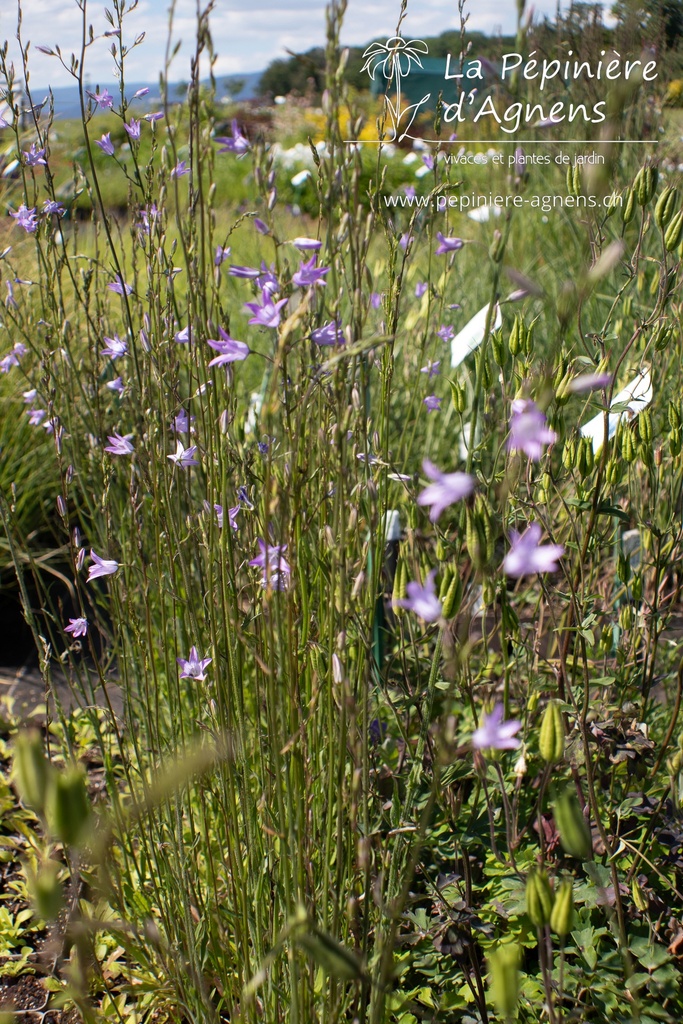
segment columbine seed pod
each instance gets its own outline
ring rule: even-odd
[[[558,935],[563,937],[570,933],[574,925],[574,919],[573,886],[571,880],[564,880],[558,890],[550,917],[550,927]]]
[[[29,892],[39,917],[46,921],[53,920],[57,918],[63,906],[63,888],[58,878],[60,865],[52,859],[47,859],[41,864],[38,873],[28,872],[28,884]]]
[[[653,437],[652,417],[649,409],[645,409],[640,414],[638,421],[638,428],[641,440],[648,445],[652,445]]]
[[[658,180],[658,170],[650,165],[646,165],[638,171],[633,184],[633,188],[638,204],[643,207],[649,203],[655,194]]]
[[[582,190],[581,173],[579,164],[574,164],[572,171],[572,193],[577,196],[581,194]]]
[[[524,348],[525,343],[526,327],[523,319],[520,314],[516,314],[510,334],[509,339],[508,346],[510,353],[514,356],[518,355],[520,351]]]
[[[502,333],[499,331],[494,331],[491,335],[491,342],[495,363],[502,368],[505,362],[505,352],[503,344]]]
[[[656,332],[653,340],[653,344],[656,351],[661,351],[666,348],[673,334],[673,325],[665,324],[660,326]]]
[[[565,748],[565,735],[562,715],[558,703],[551,700],[546,707],[541,725],[539,739],[539,748],[542,758],[549,764],[555,764],[563,759]]]
[[[90,819],[90,805],[86,787],[85,775],[80,768],[71,768],[56,776],[54,785],[51,790],[48,805],[48,820],[51,831],[67,846],[79,846],[83,839]]]
[[[468,554],[476,569],[481,569],[485,565],[487,544],[485,530],[480,516],[473,510],[467,507],[466,514],[466,532],[465,537]]]
[[[540,929],[549,923],[553,905],[553,895],[547,874],[544,870],[540,869],[531,872],[527,877],[526,890],[526,907],[528,915],[535,926]]]
[[[453,578],[453,570],[450,565],[446,565],[443,570],[442,578],[439,593],[439,600],[443,603]]]
[[[502,945],[493,953],[489,955],[488,960],[490,975],[490,986],[491,998],[500,1017],[505,1020],[513,1018],[516,1012],[519,995],[519,950],[517,946],[511,945]]]
[[[620,609],[619,616],[619,623],[620,627],[624,632],[628,632],[633,627],[633,608],[629,605],[625,605]]]
[[[566,469],[570,471],[576,467],[577,463],[577,447],[578,449],[577,439],[574,435],[565,440],[563,451],[563,464]]]
[[[571,856],[584,860],[592,858],[592,842],[589,828],[574,792],[567,789],[554,800],[554,816],[564,850]]]
[[[665,247],[668,252],[672,252],[679,244],[683,235],[683,209],[677,212],[666,229],[664,240]]]
[[[655,209],[655,222],[660,229],[664,230],[673,216],[676,210],[678,195],[677,188],[670,186],[663,191],[658,200]]]
[[[448,620],[454,617],[459,609],[462,597],[462,581],[457,571],[454,571],[448,590],[442,602],[442,614],[444,619]]]
[[[626,463],[630,464],[637,458],[637,452],[633,432],[629,426],[624,426],[621,431],[621,453]]]
[[[670,431],[669,438],[669,445],[672,456],[676,457],[681,453],[681,432],[679,427],[675,427]]]
[[[464,413],[467,406],[467,396],[466,391],[462,384],[458,381],[454,382],[450,381],[451,392],[454,408],[460,413]]]
[[[622,462],[618,459],[611,459],[607,464],[605,472],[606,480],[611,486],[615,486],[620,482],[622,474]]]
[[[681,426],[681,416],[679,408],[675,403],[670,401],[668,407],[668,416],[669,424],[672,429],[677,428]]]
[[[405,599],[407,594],[407,588],[408,578],[407,567],[404,559],[399,559],[394,577],[392,596],[392,603],[395,611],[397,607],[396,602]]]
[[[643,587],[642,576],[639,572],[638,574],[634,575],[631,586],[631,591],[634,601],[638,602],[641,600]]]
[[[629,189],[627,193],[626,202],[622,208],[622,218],[624,225],[628,224],[632,220],[635,213],[636,199],[634,189]]]
[[[42,739],[38,730],[27,730],[19,733],[16,742],[13,763],[13,772],[19,794],[23,802],[39,813],[43,814],[50,781],[50,766],[45,757]]]

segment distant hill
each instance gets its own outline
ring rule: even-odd
[[[248,100],[257,96],[257,87],[263,72],[259,71],[237,75],[219,76],[216,81],[216,92],[218,100]],[[74,86],[53,87],[55,114],[58,118],[68,119],[80,117],[80,104],[78,88]],[[132,82],[126,84],[126,95],[130,98],[140,89],[149,87],[149,93],[135,102],[135,109],[143,112],[160,107],[161,99],[158,81],[154,83]],[[185,97],[186,83],[177,82],[169,84],[169,100],[175,101]],[[34,103],[41,103],[47,93],[47,87],[31,86]],[[118,83],[99,82],[100,91],[106,87],[116,100],[118,93]],[[89,89],[94,92],[96,87],[93,82]],[[201,84],[208,85],[208,81]]]

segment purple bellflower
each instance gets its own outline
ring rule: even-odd
[[[181,667],[180,678],[188,678],[200,681],[205,681],[205,670],[212,661],[211,658],[200,659],[198,655],[197,648],[193,645],[190,650],[190,654],[188,659],[176,658],[177,664]]]
[[[122,436],[115,432],[114,435],[108,435],[109,445],[104,448],[104,451],[118,456],[133,454],[135,450],[129,439],[130,435],[126,436]]]
[[[93,564],[89,567],[88,578],[88,582],[100,577],[116,574],[119,568],[119,563],[114,560],[104,559],[97,555],[93,548],[90,553]]]
[[[521,451],[534,461],[539,461],[542,457],[544,445],[553,443],[557,439],[557,435],[548,427],[545,415],[532,400],[522,399],[514,399],[511,406],[510,431],[507,443],[508,449],[512,451]]]
[[[250,310],[253,314],[247,323],[277,329],[281,321],[281,310],[288,302],[287,298],[274,302],[264,293],[262,297],[264,303],[245,303],[245,307]]]
[[[560,545],[540,545],[541,525],[533,521],[522,535],[512,529],[511,534],[511,547],[503,562],[503,571],[507,576],[516,577],[535,573],[554,572],[558,567],[558,560],[564,553],[564,547]]]
[[[219,366],[246,359],[250,352],[249,346],[245,343],[231,338],[223,328],[219,327],[220,340],[207,339],[207,343],[218,352],[217,356],[209,362],[209,366]]]
[[[439,255],[458,251],[464,246],[464,242],[461,238],[444,236],[442,232],[437,232],[437,239],[439,244],[434,254]]]
[[[475,478],[468,474],[462,472],[444,473],[433,463],[429,459],[424,459],[422,465],[423,472],[432,482],[418,495],[417,503],[422,506],[431,506],[429,518],[435,524],[445,509],[449,506],[469,496],[475,487]]]
[[[481,726],[472,734],[472,746],[476,749],[491,749],[500,750],[517,749],[521,744],[515,734],[521,729],[521,722],[517,720],[503,721],[504,708],[502,704],[498,703],[494,707],[490,714],[484,713]]]
[[[299,269],[292,277],[292,283],[296,286],[302,288],[319,285],[324,286],[326,282],[322,279],[329,273],[329,267],[316,267],[316,255],[314,254],[309,261],[304,261],[300,263]]]
[[[64,627],[64,631],[71,634],[75,638],[87,635],[88,625],[87,617],[69,618],[69,625]]]
[[[249,141],[246,137],[240,130],[237,120],[233,119],[231,126],[231,136],[223,137],[216,137],[214,141],[222,146],[218,151],[220,153],[231,152],[236,154],[239,157],[244,156],[250,147]]]
[[[199,465],[199,461],[194,457],[197,450],[197,446],[191,446],[186,449],[178,439],[175,453],[167,456],[168,459],[181,468],[187,468]]]
[[[435,569],[428,574],[423,587],[419,582],[414,581],[407,584],[407,598],[395,601],[397,606],[410,610],[425,622],[433,622],[438,620],[442,613],[442,606],[436,594],[434,580],[436,573]]]

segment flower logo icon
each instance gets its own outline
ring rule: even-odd
[[[422,40],[406,40],[400,36],[394,36],[387,39],[385,43],[374,42],[367,47],[363,54],[365,61],[361,70],[367,71],[373,81],[379,70],[388,83],[393,83],[396,98],[394,104],[387,94],[385,98],[386,106],[392,123],[393,135],[391,141],[400,141],[407,137],[411,126],[420,107],[429,100],[431,93],[427,94],[418,102],[401,109],[401,80],[407,76],[414,65],[423,68],[420,56],[428,54],[428,45]]]

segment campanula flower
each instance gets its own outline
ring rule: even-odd
[[[197,450],[197,446],[193,446],[185,448],[180,440],[178,440],[175,453],[167,456],[168,459],[181,468],[187,468],[199,465],[199,461],[194,457]]]
[[[38,227],[38,221],[35,208],[27,208],[25,204],[21,204],[17,212],[10,211],[12,217],[16,220],[17,224],[21,227],[28,233],[34,233]]]
[[[435,569],[428,574],[423,587],[419,582],[414,581],[407,584],[407,598],[394,602],[400,607],[408,609],[426,622],[433,622],[438,620],[442,613],[442,606],[436,594],[434,580],[436,573]]]
[[[450,237],[444,236],[442,232],[437,232],[437,239],[439,243],[437,248],[434,254],[439,255],[458,251],[463,247],[464,243],[462,239],[455,237]]]
[[[426,397],[423,402],[429,412],[439,411],[443,399],[433,394]]]
[[[316,267],[316,255],[314,254],[309,261],[304,261],[300,263],[299,270],[295,272],[292,278],[292,283],[296,286],[302,288],[319,285],[324,286],[326,282],[322,279],[329,273],[329,267]]]
[[[231,338],[223,328],[219,327],[220,340],[207,339],[208,345],[218,352],[217,356],[209,362],[209,366],[216,366],[225,365],[235,361],[240,361],[246,359],[250,352],[249,346],[245,343]]]
[[[515,734],[521,729],[521,722],[517,720],[503,721],[504,708],[502,704],[498,703],[494,707],[490,714],[484,713],[481,726],[472,734],[472,746],[476,749],[492,749],[499,750],[516,749],[521,745]]]
[[[32,143],[29,151],[24,151],[23,154],[27,165],[32,167],[42,165],[46,167],[47,163],[45,158],[46,148],[38,149],[36,142]]]
[[[554,442],[557,438],[557,434],[548,427],[545,415],[533,401],[525,399],[514,399],[511,407],[510,432],[507,443],[508,449],[512,451],[523,451],[532,461],[539,461],[543,453],[543,447]]]
[[[97,555],[93,548],[90,553],[93,564],[89,567],[88,578],[88,582],[100,577],[115,574],[119,568],[119,563],[114,560],[104,559]]]
[[[260,552],[256,557],[249,561],[249,565],[261,568],[263,571],[261,583],[265,587],[269,584],[276,590],[286,590],[287,579],[291,573],[291,569],[283,554],[287,549],[287,545],[266,544],[265,540],[259,539],[258,541]]]
[[[264,294],[262,304],[256,303],[245,303],[245,307],[251,311],[254,315],[249,319],[248,323],[275,329],[278,327],[281,321],[281,310],[288,302],[287,298],[274,302]]]
[[[240,131],[237,120],[233,119],[231,127],[232,136],[220,137],[216,137],[214,141],[222,146],[218,151],[220,153],[231,152],[237,154],[239,157],[244,156],[250,147],[249,141],[244,134]]]
[[[88,625],[87,617],[69,618],[69,625],[64,627],[64,631],[71,634],[75,638],[87,635]]]
[[[429,459],[424,459],[422,465],[423,472],[432,482],[418,496],[417,503],[422,506],[431,506],[429,518],[434,524],[447,507],[469,496],[472,492],[476,483],[475,478],[468,474],[462,472],[444,473],[433,463]]]
[[[141,136],[141,121],[132,118],[129,124],[124,122],[124,128],[131,140],[138,141]]]
[[[511,547],[503,562],[503,571],[507,576],[516,577],[537,573],[554,572],[558,567],[558,560],[564,553],[564,546],[552,544],[546,545],[540,545],[541,525],[533,521],[522,535],[512,529],[511,534]]]
[[[344,344],[344,337],[340,321],[331,321],[323,326],[312,331],[311,336],[311,340],[315,343],[321,346],[329,346],[339,344]]]
[[[109,445],[104,448],[104,451],[114,455],[126,455],[133,454],[135,450],[129,439],[130,435],[122,436],[115,432],[113,435],[108,435]]]
[[[108,156],[113,156],[115,151],[114,146],[111,140],[110,133],[104,133],[100,140],[95,140],[95,144]]]
[[[94,101],[96,105],[103,109],[111,109],[113,105],[113,97],[106,88],[100,93],[95,93],[87,92],[88,97]]]
[[[180,678],[190,678],[199,681],[205,681],[205,670],[212,661],[211,658],[200,659],[196,647],[192,646],[190,650],[190,654],[188,659],[176,658],[177,664],[181,667]]]
[[[179,178],[187,175],[190,173],[191,169],[184,160],[178,160],[175,166],[170,173],[171,178]]]
[[[106,346],[101,350],[101,354],[108,356],[113,360],[118,358],[127,354],[128,349],[127,342],[115,334],[113,338],[105,337]]]

